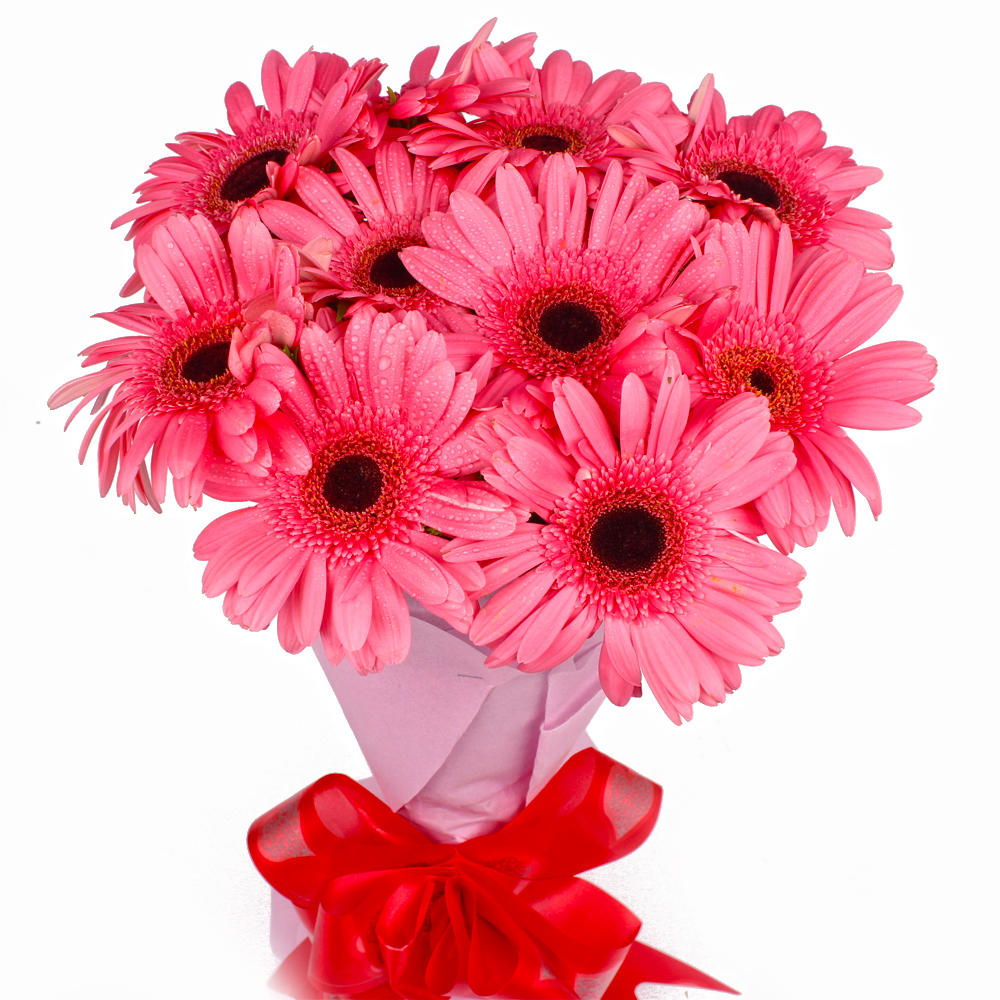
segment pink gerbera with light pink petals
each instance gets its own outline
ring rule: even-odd
[[[254,631],[266,628],[277,615],[279,640],[285,649],[296,653],[321,637],[328,659],[338,663],[346,654],[361,673],[404,660],[410,647],[410,618],[404,594],[410,594],[460,631],[468,631],[474,608],[466,592],[480,589],[485,580],[477,565],[446,566],[439,554],[446,540],[423,529],[462,539],[497,539],[510,533],[516,521],[508,500],[483,483],[452,479],[482,466],[481,444],[464,425],[476,391],[474,376],[457,373],[447,360],[442,336],[428,329],[420,313],[410,312],[401,320],[367,306],[355,314],[341,340],[312,324],[302,333],[300,361],[317,395],[296,392],[285,398],[308,443],[312,467],[304,474],[277,472],[261,481],[256,506],[224,515],[203,530],[194,547],[197,558],[207,560],[203,588],[210,597],[225,593],[224,611],[232,621]]]
[[[153,301],[123,307],[100,316],[131,331],[133,335],[101,342],[83,350],[84,366],[103,364],[100,370],[67,383],[49,398],[52,409],[80,399],[66,425],[88,404],[100,407],[83,440],[80,462],[99,428],[98,459],[101,495],[107,494],[117,474],[117,493],[134,509],[136,499],[159,510],[165,499],[167,474],[172,475],[175,498],[180,505],[199,506],[207,479],[231,462],[250,478],[264,476],[272,469],[305,471],[310,465],[303,438],[280,409],[280,390],[269,380],[265,352],[295,345],[309,309],[299,293],[297,264],[292,249],[275,244],[252,208],[241,209],[229,230],[232,268],[225,248],[208,219],[175,215],[137,249],[137,267]]]
[[[690,718],[694,701],[715,705],[740,684],[739,664],[758,664],[783,646],[770,618],[797,605],[803,570],[793,561],[731,532],[744,526],[740,507],[786,476],[794,464],[790,440],[783,434],[771,434],[765,401],[747,394],[730,401],[695,431],[684,432],[689,410],[689,386],[671,353],[654,405],[637,375],[625,379],[620,410],[620,435],[617,442],[598,404],[578,381],[568,378],[555,382],[554,414],[561,440],[508,411],[493,421],[493,460],[484,478],[536,512],[507,538],[479,543],[453,542],[444,548],[447,561],[486,560],[484,593],[503,584],[477,614],[469,637],[493,648],[488,665],[517,662],[523,671],[547,670],[571,656],[602,622],[605,630],[600,665],[601,683],[612,702],[624,705],[645,680],[672,721]]]
[[[610,156],[629,156],[632,150],[613,140],[613,126],[627,122],[639,111],[654,117],[677,112],[669,88],[663,83],[643,83],[637,74],[615,69],[594,81],[589,64],[574,60],[564,49],[551,53],[539,70],[530,64],[530,50],[492,53],[493,58],[476,66],[477,80],[481,86],[495,79],[523,75],[530,78],[530,96],[508,98],[509,109],[496,109],[468,123],[457,116],[434,116],[433,123],[418,130],[409,143],[412,152],[435,157],[434,168],[462,163],[472,164],[462,175],[461,187],[479,193],[502,163],[527,169],[535,181],[543,161],[555,152],[569,154],[580,169],[605,168]]]
[[[792,237],[785,224],[778,233],[757,221],[748,229],[741,224],[724,224],[706,246],[706,254],[721,253],[727,263],[717,279],[732,290],[708,307],[694,329],[695,338],[676,341],[702,412],[743,393],[766,397],[773,427],[792,435],[798,462],[791,475],[758,498],[755,505],[772,540],[782,551],[813,543],[828,521],[831,499],[845,533],[852,534],[855,523],[854,488],[864,495],[876,517],[881,509],[881,492],[871,465],[843,428],[886,430],[911,426],[920,420],[920,413],[907,404],[932,391],[936,363],[921,344],[899,341],[856,349],[878,332],[898,306],[903,291],[884,274],[866,272],[864,266],[844,252],[814,248],[793,259]]]
[[[605,174],[593,211],[589,213],[585,179],[570,157],[562,153],[547,160],[536,195],[515,167],[506,164],[496,175],[496,213],[475,195],[455,190],[447,214],[431,213],[422,224],[427,247],[412,246],[400,255],[406,270],[437,295],[474,311],[480,354],[491,351],[497,367],[489,401],[496,404],[528,378],[548,384],[553,377],[570,376],[612,398],[628,372],[648,375],[662,367],[665,352],[661,332],[672,309],[686,309],[711,287],[717,259],[706,255],[693,261],[676,277],[692,256],[692,238],[708,220],[704,208],[679,197],[675,186],[665,183],[649,193],[646,181],[635,174],[625,184],[621,164],[613,163]],[[464,340],[456,350],[473,350]]]
[[[648,149],[647,157],[636,150],[634,163],[655,178],[676,181],[684,194],[708,205],[714,217],[726,221],[755,216],[776,226],[782,222],[789,226],[796,248],[825,244],[848,251],[873,270],[891,268],[894,259],[886,229],[892,225],[883,217],[848,205],[883,175],[881,169],[856,165],[850,148],[827,145],[820,118],[804,110],[785,115],[779,107],[767,106],[751,114],[727,118],[724,102],[710,75],[692,100],[689,116],[657,119],[642,110],[634,114],[631,127],[614,131],[623,143]]]
[[[177,155],[155,161],[147,171],[154,176],[137,187],[140,205],[116,219],[113,228],[131,221],[128,238],[144,243],[154,228],[174,213],[200,214],[212,222],[221,235],[229,224],[235,209],[248,200],[266,194],[284,198],[292,188],[299,166],[323,161],[332,149],[358,140],[362,126],[357,123],[369,98],[368,88],[385,66],[377,60],[363,60],[350,67],[340,55],[308,51],[291,66],[273,49],[264,59],[261,76],[266,106],[257,106],[248,87],[239,81],[228,89],[225,100],[232,133],[182,133],[170,147]],[[142,286],[136,277],[123,288],[122,295],[130,294]]]

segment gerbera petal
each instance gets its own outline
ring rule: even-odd
[[[619,667],[615,652],[615,648],[606,637],[601,649],[599,661],[599,678],[605,694],[611,703],[620,707],[628,704],[635,693],[637,685],[633,684]],[[638,679],[641,685],[641,674]]]
[[[328,572],[328,559],[326,553],[313,553],[303,568],[300,580],[300,591],[296,621],[296,627],[301,640],[309,645],[315,642],[322,624],[326,603]]]
[[[217,426],[230,435],[239,435],[243,434],[252,427],[256,417],[257,409],[251,399],[235,398],[227,401],[218,412],[216,416]]]
[[[329,239],[332,246],[340,243],[341,237],[329,224],[316,216],[313,212],[292,203],[269,198],[260,205],[259,212],[264,224],[281,239],[288,240],[298,246],[304,247],[318,239]]]
[[[648,454],[672,454],[676,448],[690,411],[690,389],[687,377],[681,374],[677,356],[672,352],[668,352],[665,369],[650,424],[650,430],[646,448]]]
[[[483,593],[490,593],[509,583],[541,563],[544,558],[543,551],[536,545],[531,547],[491,561],[484,568],[484,576]]]
[[[479,198],[464,191],[457,190],[452,193],[449,210],[464,235],[478,254],[492,266],[497,267],[509,264],[511,260],[512,246],[503,224],[497,217]]]
[[[898,429],[913,426],[921,421],[921,413],[912,407],[889,399],[866,397],[842,398],[829,401],[824,410],[826,418],[844,427],[872,430],[885,430]]]
[[[572,587],[564,587],[545,602],[531,615],[529,627],[522,638],[517,651],[517,658],[520,663],[528,663],[539,658],[547,651],[574,613],[579,595],[578,591]]]
[[[851,300],[865,273],[864,265],[842,253],[832,251],[821,256],[799,277],[790,293],[786,308],[788,312],[796,317],[797,326],[807,335],[818,332],[838,316]]]
[[[737,471],[760,449],[770,430],[770,421],[766,399],[747,393],[728,401],[712,416],[685,460],[692,478],[698,488],[710,488]]]
[[[383,567],[402,588],[423,603],[430,605],[439,604],[447,600],[449,589],[449,582],[434,560],[410,546],[391,540],[384,540],[380,550],[380,560]]]
[[[456,540],[448,543],[443,547],[442,558],[447,562],[482,561],[516,554],[537,545],[541,525],[526,522],[518,525],[514,532],[504,538],[472,541]]]
[[[718,500],[709,501],[706,507],[713,512],[740,506],[755,499],[788,476],[795,466],[796,460],[790,441],[787,450],[754,458],[731,475],[718,482],[714,488],[720,493]]]
[[[421,513],[425,524],[453,537],[477,539],[505,537],[510,534],[516,523],[515,515],[497,495],[459,482],[439,481],[429,493]]]
[[[341,169],[359,203],[362,207],[366,216],[376,222],[380,222],[386,217],[386,207],[381,191],[371,175],[358,158],[346,150],[342,149],[338,151],[338,165]]]
[[[333,407],[337,408],[346,404],[352,398],[343,353],[343,343],[332,339],[326,332],[314,324],[309,324],[303,332],[301,341],[303,365],[313,386],[325,396]]]
[[[676,640],[673,634],[665,628],[660,620],[656,619],[645,624],[631,629],[631,637],[642,673],[656,694],[657,687],[665,687],[675,705],[691,705],[697,700],[700,692],[696,669],[690,659],[684,646]]]
[[[600,248],[608,242],[612,219],[622,191],[623,183],[623,169],[618,161],[614,160],[609,166],[601,185],[591,220],[588,238],[588,246],[593,249]]]
[[[256,106],[249,88],[243,82],[238,82],[231,85],[226,92],[224,100],[227,110],[228,121],[234,132],[242,132],[256,116]]]
[[[618,674],[628,682],[630,689],[641,687],[641,671],[640,664],[632,638],[633,626],[615,616],[608,616],[604,621],[604,647],[608,649],[610,660]],[[602,661],[604,657],[602,649]]]
[[[367,640],[372,617],[373,600],[371,579],[372,573],[372,562],[365,558],[348,572],[336,572],[332,580],[332,611],[334,626],[341,642],[347,651],[359,650]]]
[[[372,569],[373,610],[369,641],[373,649],[380,659],[389,664],[402,662],[409,652],[411,637],[410,615],[403,593],[387,573],[376,562]]]
[[[798,563],[763,546],[730,536],[724,536],[715,540],[713,547],[713,554],[745,572],[753,579],[758,579],[780,584],[796,584],[805,576],[805,571]]]
[[[209,424],[207,414],[194,412],[181,415],[177,421],[178,427],[171,451],[167,459],[171,474],[176,478],[183,478],[190,475],[208,440]]]
[[[684,615],[678,617],[677,621],[694,639],[718,655],[749,665],[760,665],[769,651],[766,643],[756,632],[724,610],[702,603],[696,603],[689,606]]]
[[[725,678],[718,658],[690,636],[688,632],[678,623],[675,616],[667,615],[660,620],[661,627],[670,637],[683,654],[694,673],[700,686],[702,695],[707,694],[716,703],[724,702],[726,693]]]
[[[207,560],[220,551],[227,543],[243,534],[247,529],[248,524],[252,524],[258,516],[253,508],[243,508],[238,510],[230,511],[217,518],[201,531],[195,541],[193,548],[195,559]]]
[[[171,318],[188,313],[186,300],[180,288],[153,248],[148,245],[142,245],[136,249],[136,268],[143,282],[157,303]]]
[[[474,310],[481,300],[482,273],[464,261],[449,253],[425,247],[410,247],[400,253],[400,258],[408,272],[419,282],[442,298]]]
[[[613,465],[617,456],[617,449],[607,421],[593,397],[576,379],[569,377],[561,380],[555,388],[558,393],[553,410],[563,432],[564,436],[571,435],[577,426],[591,450],[601,464]],[[556,411],[555,405],[563,399],[565,408],[572,415],[573,425],[559,418],[566,413],[562,406]],[[580,442],[575,446],[580,447]]]
[[[565,661],[575,654],[586,640],[593,635],[599,624],[596,608],[591,605],[582,608],[562,629],[542,655],[520,665],[521,669],[528,672],[537,672],[550,669]]]
[[[151,235],[150,245],[182,293],[190,310],[204,301],[204,294],[196,276],[181,250],[171,229],[178,228],[173,219],[166,224],[156,228]]]
[[[230,226],[229,242],[238,291],[242,298],[251,299],[264,292],[270,287],[272,270],[273,242],[267,228],[261,221],[257,212],[249,208],[242,208],[236,214]]]
[[[511,459],[521,472],[529,478],[535,486],[551,495],[552,500],[567,496],[574,488],[574,482],[570,475],[570,467],[566,459],[542,440],[520,436],[514,436],[507,443],[507,452]]]
[[[875,517],[881,512],[881,493],[877,478],[869,462],[855,443],[847,436],[838,436],[817,430],[810,437],[812,442],[826,457],[835,466],[845,475],[850,482],[868,500]]]
[[[632,372],[625,377],[622,389],[620,428],[620,453],[625,457],[633,455],[641,442],[645,441],[649,434],[650,407],[649,396],[639,377]]]
[[[792,498],[786,481],[780,481],[761,493],[754,504],[768,526],[774,525],[784,527],[792,521]]]
[[[470,634],[470,638],[476,645],[488,645],[518,625],[544,598],[555,579],[555,573],[547,567],[541,567],[527,573],[490,599],[477,613]]]
[[[871,224],[860,226],[851,224],[840,217],[848,210],[843,211],[826,223],[828,245],[844,251],[861,261],[866,267],[876,270],[884,270],[893,266],[895,259],[889,235],[882,229]]]
[[[457,375],[451,397],[445,410],[435,427],[430,431],[428,438],[431,446],[436,447],[448,438],[453,437],[466,418],[476,396],[476,381],[467,371]]]
[[[425,373],[404,393],[408,418],[412,426],[428,435],[439,422],[448,405],[454,388],[456,377],[454,366],[446,359],[437,363]]]
[[[527,255],[533,253],[540,246],[539,229],[539,207],[520,174],[515,168],[507,166],[500,169],[496,175],[496,190],[497,206],[513,250]]]

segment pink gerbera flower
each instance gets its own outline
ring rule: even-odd
[[[144,243],[154,228],[174,213],[199,214],[210,220],[222,234],[229,224],[236,207],[265,192],[283,198],[293,187],[298,167],[323,160],[332,148],[358,140],[360,126],[356,125],[369,96],[367,89],[385,66],[376,60],[360,61],[351,67],[338,55],[308,51],[292,67],[273,49],[264,59],[261,76],[266,106],[257,106],[247,85],[237,82],[228,89],[225,100],[232,133],[182,133],[170,147],[177,155],[155,161],[147,171],[154,176],[137,187],[139,206],[116,219],[112,228],[131,222],[128,238]],[[134,279],[122,289],[125,296],[142,286]]]
[[[503,162],[531,170],[533,179],[545,158],[557,152],[571,155],[579,168],[602,167],[610,155],[628,155],[630,151],[613,140],[608,127],[628,121],[638,111],[654,116],[676,112],[669,87],[661,83],[642,84],[639,75],[616,69],[595,80],[587,63],[574,60],[564,49],[551,53],[539,70],[530,64],[530,49],[525,53],[518,47],[501,53],[500,48],[475,66],[475,77],[481,88],[508,77],[529,76],[531,96],[507,98],[508,108],[497,108],[468,123],[458,116],[434,116],[430,124],[409,141],[412,152],[435,157],[434,168],[471,162],[461,186],[478,193]]]
[[[441,335],[429,330],[418,312],[407,313],[402,321],[366,306],[355,315],[340,341],[313,324],[302,333],[301,362],[317,395],[297,393],[286,401],[302,428],[312,459],[307,473],[277,472],[260,482],[257,505],[222,516],[202,531],[195,545],[195,557],[208,561],[203,588],[210,597],[225,593],[224,610],[230,621],[260,631],[277,616],[279,640],[285,649],[296,653],[320,637],[331,663],[347,655],[361,673],[404,660],[410,646],[410,619],[404,594],[410,594],[455,627],[467,632],[474,608],[466,592],[480,588],[484,579],[477,566],[447,567],[439,556],[445,539],[425,532],[424,527],[461,539],[495,539],[510,533],[516,521],[508,500],[484,484],[452,479],[482,466],[481,447],[464,424],[476,390],[474,377],[453,371]]]
[[[853,532],[855,521],[854,487],[866,498],[875,516],[882,510],[879,485],[870,464],[843,428],[882,430],[912,426],[921,415],[907,404],[931,391],[936,363],[921,344],[899,341],[857,349],[883,326],[899,304],[903,291],[884,274],[866,273],[863,265],[843,252],[816,248],[793,260],[791,232],[784,224],[778,233],[757,221],[750,226],[723,224],[705,252],[722,252],[727,263],[718,280],[733,291],[707,308],[690,341],[676,343],[703,409],[748,392],[767,399],[773,427],[793,436],[798,463],[791,475],[755,501],[770,538],[782,551],[813,543],[827,522],[831,499],[846,535]]]
[[[636,149],[634,163],[652,176],[677,182],[683,193],[710,206],[714,217],[727,221],[753,215],[775,225],[787,223],[797,248],[825,244],[845,250],[873,269],[891,268],[894,259],[888,234],[889,221],[878,215],[848,205],[883,175],[880,169],[856,165],[850,148],[827,145],[820,118],[802,110],[786,116],[779,107],[767,106],[748,116],[726,117],[725,105],[709,75],[693,99],[688,117],[656,119],[643,110],[633,115],[632,127],[613,130],[621,142],[649,150],[645,158]]]
[[[684,433],[689,407],[689,386],[671,353],[654,407],[639,377],[626,377],[620,409],[620,435],[617,442],[594,397],[574,378],[556,381],[554,411],[561,441],[508,411],[493,422],[494,456],[484,478],[528,506],[537,515],[504,539],[479,543],[452,542],[444,549],[447,561],[494,559],[485,568],[485,590],[504,584],[477,614],[469,637],[493,648],[488,665],[517,662],[524,671],[546,670],[570,656],[603,621],[605,631],[600,664],[601,683],[612,702],[624,705],[646,679],[663,709],[676,722],[690,718],[693,701],[715,705],[740,684],[739,663],[758,664],[781,649],[782,640],[770,622],[774,614],[797,606],[802,568],[789,559],[731,532],[745,521],[739,507],[786,476],[795,462],[787,436],[771,434],[765,401],[747,393],[727,403],[699,427]]]
[[[232,271],[226,250],[211,224],[203,216],[173,216],[137,249],[137,267],[153,301],[123,307],[100,316],[131,331],[133,335],[101,342],[83,350],[84,366],[103,364],[100,370],[67,383],[49,398],[52,409],[80,399],[66,425],[90,402],[99,408],[81,446],[81,463],[99,427],[98,458],[101,495],[106,495],[118,472],[117,493],[134,509],[136,499],[159,510],[165,499],[167,471],[172,475],[176,500],[181,506],[200,504],[205,484],[216,466],[234,463],[248,476],[265,476],[271,468],[304,471],[310,464],[302,437],[279,408],[281,395],[258,362],[264,344],[280,355],[279,346],[294,346],[308,309],[297,289],[298,274],[293,250],[276,245],[252,209],[241,209],[229,231]],[[151,468],[145,458],[152,452]]]
[[[399,252],[412,244],[425,245],[420,222],[431,212],[446,209],[453,178],[450,171],[431,171],[425,158],[410,156],[398,141],[380,144],[375,155],[375,176],[354,156],[345,150],[338,152],[338,165],[363,219],[358,218],[355,207],[344,198],[326,174],[312,167],[300,170],[295,194],[302,204],[272,200],[260,204],[261,217],[274,233],[301,248],[315,264],[307,269],[312,299],[332,305],[337,298],[353,302],[351,311],[366,302],[382,309],[420,309],[428,314],[455,309],[421,285],[404,267]]]
[[[493,351],[495,364],[504,366],[492,386],[496,403],[528,377],[548,383],[553,377],[570,376],[612,398],[629,371],[646,376],[663,365],[662,316],[709,289],[717,262],[706,255],[691,263],[677,279],[679,270],[692,256],[691,238],[708,220],[704,208],[679,197],[675,186],[665,183],[650,193],[643,177],[633,176],[625,186],[621,165],[613,162],[605,176],[589,223],[585,179],[568,155],[557,154],[546,161],[536,196],[514,166],[504,165],[496,179],[497,213],[469,192],[454,191],[448,214],[432,213],[422,223],[427,247],[412,246],[400,255],[406,270],[441,297],[473,310],[482,353]]]

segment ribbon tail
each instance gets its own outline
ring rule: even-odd
[[[292,997],[296,1000],[323,1000],[324,995],[311,985],[307,977],[307,972],[310,959],[312,942],[307,938],[300,943],[285,959],[268,981],[269,988],[286,996]]]
[[[711,990],[739,995],[735,990],[677,959],[636,941],[631,947],[617,974],[603,994],[602,1000],[637,1000],[635,989],[642,982],[660,983]]]

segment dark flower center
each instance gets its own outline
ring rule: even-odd
[[[220,194],[223,199],[232,202],[240,202],[252,197],[270,184],[267,175],[267,164],[271,161],[283,166],[289,154],[288,150],[277,148],[260,152],[241,163],[233,169],[221,186]]]
[[[396,119],[390,118],[388,122],[389,126],[403,128],[409,130],[414,128],[419,125],[429,122],[429,116],[425,115],[419,115],[404,119]]]
[[[727,170],[719,173],[717,179],[725,183],[733,193],[742,198],[751,200],[777,211],[781,206],[781,197],[771,184],[765,179],[753,174],[735,170]]]
[[[381,496],[384,483],[382,473],[375,461],[370,456],[353,454],[340,457],[329,467],[324,481],[323,496],[331,507],[342,511],[354,513],[365,510],[377,503]]]
[[[408,287],[416,283],[414,278],[408,271],[401,260],[398,249],[390,249],[378,256],[372,264],[368,275],[372,283],[390,289],[399,289]]]
[[[182,377],[194,383],[206,383],[229,372],[228,361],[230,346],[229,339],[203,346],[192,353],[185,361],[181,369]]]
[[[750,374],[748,381],[754,389],[763,394],[769,396],[773,394],[776,388],[775,382],[771,374],[764,370],[756,367]]]
[[[654,564],[665,551],[666,536],[662,520],[642,506],[625,506],[606,511],[597,518],[591,530],[590,543],[593,553],[604,565],[613,570],[629,573],[647,569]]]
[[[520,141],[521,147],[549,154],[569,151],[571,145],[570,141],[563,136],[546,133],[532,133],[522,137]]]
[[[601,338],[603,330],[600,318],[591,308],[573,301],[561,301],[548,306],[543,312],[538,323],[538,334],[545,343],[557,350],[569,353],[578,352]]]

